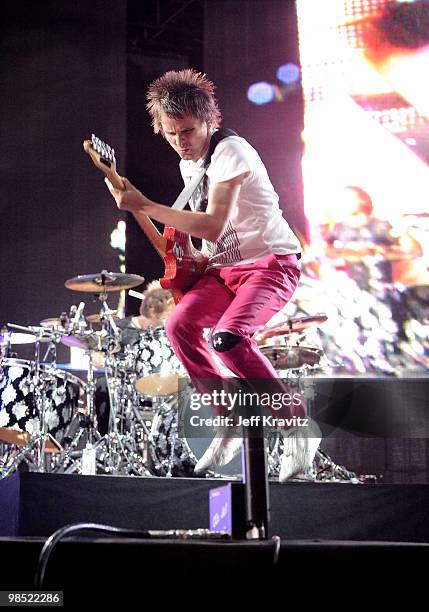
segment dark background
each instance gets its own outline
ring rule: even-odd
[[[288,220],[297,233],[304,234],[301,169],[303,110],[300,90],[279,103],[258,107],[246,100],[247,86],[259,80],[274,82],[277,66],[289,62],[299,63],[294,0],[73,0],[3,0],[0,40],[0,78],[2,97],[0,120],[2,155],[0,167],[1,201],[1,256],[0,323],[36,324],[44,318],[54,317],[85,299],[87,312],[97,311],[89,295],[65,290],[64,281],[77,275],[119,270],[118,254],[109,246],[110,234],[121,217],[98,172],[82,149],[82,141],[94,132],[117,150],[118,169],[149,196],[162,203],[171,204],[181,187],[177,155],[157,136],[152,133],[145,107],[145,93],[149,82],[167,70],[190,66],[203,71],[215,82],[225,124],[249,140],[257,149],[266,164]],[[356,440],[328,440],[324,443],[337,462],[361,473],[384,473],[390,481],[428,481],[427,440]],[[163,264],[131,217],[127,219],[126,271],[143,275],[147,281],[162,275]],[[127,299],[127,314],[137,312],[138,300]],[[31,358],[29,346],[20,348],[19,357]],[[118,294],[109,297],[110,304],[115,308]]]

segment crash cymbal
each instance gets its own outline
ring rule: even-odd
[[[132,274],[116,273],[104,271],[98,274],[82,275],[70,279],[65,282],[65,287],[72,290],[86,292],[97,293],[103,291],[109,292],[126,290],[144,283],[144,277]]]
[[[36,340],[36,336],[31,334],[25,333],[20,333],[12,332],[10,333],[0,334],[0,343],[7,343],[13,345],[34,343]]]
[[[319,314],[319,315],[291,318],[281,325],[274,327],[261,330],[257,335],[256,340],[258,344],[263,344],[266,339],[277,336],[300,332],[314,325],[319,325],[327,320],[327,316],[323,314]]]
[[[88,315],[86,318],[87,321],[91,323],[100,323],[101,319],[100,314],[95,313],[97,314]],[[120,318],[116,313],[116,311],[112,311],[108,314],[115,320],[119,320]]]
[[[291,346],[274,345],[272,346],[262,346],[258,348],[270,361],[275,369],[295,369],[307,365],[313,366],[319,363],[322,353],[321,349],[315,347]]]

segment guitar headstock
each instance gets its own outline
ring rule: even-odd
[[[122,181],[118,175],[116,169],[116,162],[114,149],[93,134],[92,133],[91,140],[85,140],[83,144],[84,150],[91,158],[96,167],[103,171],[115,187],[119,189],[123,189],[123,185]]]

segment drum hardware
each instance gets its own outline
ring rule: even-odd
[[[99,315],[90,315],[90,322],[101,322],[101,330],[96,332],[87,328],[87,323],[82,316],[73,316],[74,325],[69,329],[69,335],[61,337],[65,345],[82,347],[88,355],[87,381],[85,386],[86,396],[86,408],[79,424],[79,430],[62,456],[56,470],[67,473],[82,470],[87,456],[92,464],[91,468],[95,473],[95,464],[99,470],[109,474],[140,475],[150,475],[144,459],[139,453],[135,428],[135,422],[132,416],[133,409],[132,400],[136,393],[132,384],[125,376],[115,355],[120,348],[121,332],[115,322],[115,311],[109,309],[107,303],[107,292],[120,290],[140,284],[144,279],[139,276],[102,272],[102,274],[79,276],[65,283],[66,287],[76,291],[97,292],[97,299],[101,302]],[[105,366],[107,386],[110,403],[109,432],[102,437],[96,427],[95,400],[95,383],[93,375],[93,354],[96,350],[105,353]],[[86,448],[78,450],[79,443],[85,433]]]
[[[90,315],[86,315],[86,320],[90,323],[95,324],[99,324],[102,322],[101,315],[98,313]],[[109,311],[109,313],[112,317],[115,320],[119,320],[119,317],[114,310]]]
[[[93,351],[109,350],[119,342],[120,333],[109,313],[105,283],[108,279],[104,271],[100,275],[89,275],[66,281],[65,286],[70,289],[88,291],[89,284],[103,291],[97,296],[101,303],[100,317],[106,325],[99,333],[87,329],[87,323],[83,315],[85,303],[81,302],[75,311],[72,306],[67,332],[62,334],[61,342],[67,346],[76,346],[83,349],[88,357],[87,364],[87,378],[84,386],[85,392],[85,408],[80,411],[78,429],[67,448],[59,457],[54,471],[68,473],[78,470],[83,474],[95,474],[97,450],[103,439],[97,429],[94,398],[95,390],[93,359]],[[84,448],[78,448],[83,437],[85,444]]]
[[[145,296],[144,295],[143,293],[135,291],[136,290],[130,289],[128,292],[128,294],[132,297],[134,297],[140,300],[143,300]]]
[[[256,333],[254,337],[258,344],[263,345],[267,339],[274,337],[288,335],[304,331],[310,327],[317,325],[318,326],[327,320],[329,318],[324,314],[318,314],[318,315],[290,318],[280,325],[277,325],[273,327],[266,327]]]
[[[152,476],[148,466],[148,454],[147,449],[149,438],[149,431],[145,421],[139,418],[138,410],[136,405],[134,387],[127,374],[123,379],[113,367],[113,375],[106,375],[106,378],[110,401],[109,430],[105,440],[107,450],[105,468],[108,473],[128,475]]]
[[[350,482],[354,484],[357,484],[361,482],[356,473],[349,470],[343,466],[336,464],[328,454],[319,447],[316,453],[312,468],[315,474],[315,480],[326,482]]]
[[[29,344],[36,342],[36,335],[29,333],[18,333],[8,332],[6,328],[6,331],[2,331],[0,335],[0,344],[1,346],[5,345],[9,347],[10,345],[14,345]]]
[[[34,361],[29,363],[27,378],[23,380],[20,389],[24,395],[30,393],[34,399],[34,407],[38,418],[32,420],[31,432],[24,432],[15,428],[1,427],[0,432],[0,439],[21,448],[9,466],[6,475],[14,471],[23,459],[32,464],[32,470],[42,473],[46,471],[46,460],[45,453],[58,453],[62,450],[62,446],[48,430],[47,412],[48,406],[48,394],[56,390],[56,399],[67,392],[63,387],[61,391],[57,381],[56,357],[56,344],[59,338],[58,334],[53,334],[47,328],[34,326],[26,327],[8,323],[9,327],[31,332],[35,335],[35,350]],[[44,359],[50,354],[52,359],[50,364],[41,365],[42,361],[40,355],[41,345],[45,342],[49,343]],[[23,401],[21,405],[15,405],[15,415],[25,416],[29,408]],[[5,396],[16,397],[16,391],[12,388],[12,395],[8,394],[7,388],[2,394],[2,403],[6,403]],[[9,365],[8,360],[4,360],[2,366]]]
[[[318,364],[322,356],[322,350],[318,348],[298,345],[294,346],[282,345],[264,345],[260,346],[260,350],[270,361],[275,369],[298,369],[304,366],[314,366]]]

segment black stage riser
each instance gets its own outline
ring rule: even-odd
[[[0,481],[0,536],[48,536],[64,525],[81,522],[92,522],[139,530],[208,528],[208,490],[227,482],[225,480],[197,479],[179,479],[39,474],[35,473],[19,473]],[[370,541],[429,542],[429,485],[352,484],[348,483],[270,483],[271,514],[270,535],[278,535],[283,539],[313,539]]]

